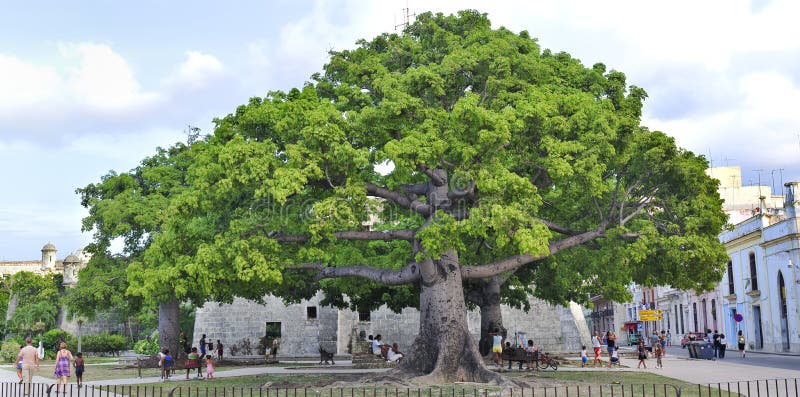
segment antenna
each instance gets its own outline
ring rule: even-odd
[[[408,0],[405,8],[402,9],[403,13],[403,23],[394,25],[395,32],[398,28],[398,27],[402,27],[402,31],[410,25],[410,18],[416,16],[416,13],[411,14],[408,4]]]
[[[762,169],[756,169],[752,171],[759,173],[758,174],[758,183],[759,197],[761,197],[762,196],[761,191],[761,177],[760,179],[761,173],[761,172],[765,171]]]

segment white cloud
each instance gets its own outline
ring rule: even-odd
[[[185,60],[180,64],[172,75],[168,77],[167,84],[182,87],[187,87],[194,90],[202,88],[209,84],[211,80],[221,75],[224,69],[222,64],[215,56],[197,51],[187,51]]]
[[[78,44],[64,44],[60,45],[60,51],[66,60],[77,60],[78,65],[67,70],[66,85],[69,91],[67,95],[78,102],[84,104],[88,107],[103,111],[110,110],[128,110],[132,108],[149,105],[158,100],[158,94],[143,92],[127,61],[105,44],[82,43]]]
[[[57,93],[63,89],[63,80],[54,67],[46,65],[36,65],[13,56],[0,53],[0,117],[6,112],[10,113],[39,102],[49,102],[57,99]]]

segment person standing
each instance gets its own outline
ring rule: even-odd
[[[737,341],[738,349],[741,355],[741,358],[745,358],[745,349],[746,341],[744,336],[742,330],[739,330],[738,333],[737,337]]]
[[[713,341],[714,357],[718,359],[719,345],[719,334],[717,330],[713,330]]]
[[[68,350],[65,342],[61,342],[59,346],[59,350],[56,356],[56,362],[54,372],[55,377],[57,378],[56,391],[58,393],[62,384],[63,384],[63,391],[66,392],[66,388],[68,381],[68,379],[71,375],[71,366],[73,358],[72,353]]]
[[[670,330],[667,330],[666,336],[667,346],[671,346],[671,334]]]
[[[616,342],[616,336],[614,332],[610,331],[608,331],[606,335],[607,346],[607,350],[610,357],[611,355],[615,349],[616,345],[615,340]]]
[[[223,346],[220,340],[218,338],[217,341],[217,346],[216,344],[217,352],[217,360],[220,361],[222,360],[223,356]]]
[[[719,352],[719,357],[720,359],[724,359],[726,350],[727,348],[727,342],[724,334],[720,334],[720,338],[719,343],[720,341]]]
[[[37,349],[32,346],[32,341],[30,337],[25,339],[26,346],[21,349],[18,356],[17,363],[22,363],[22,369],[25,385],[25,395],[29,394],[32,380],[34,368],[37,372],[39,369],[39,358],[37,353]]]
[[[279,342],[278,337],[275,337],[272,342],[272,345],[270,350],[270,354],[273,360],[276,360],[277,355],[279,346]]]
[[[662,359],[662,358],[664,354],[664,350],[660,344],[659,344],[654,347],[654,353],[657,359],[655,368],[659,368],[659,369],[663,368]]]
[[[197,376],[198,379],[202,379],[200,365],[200,357],[197,352],[197,348],[192,346],[190,353],[189,353],[185,362],[186,374],[186,379],[188,380],[190,376],[192,369],[197,368],[198,373]]]
[[[600,362],[602,367],[602,362],[600,358],[601,354],[601,343],[599,333],[600,332],[595,330],[594,335],[591,339],[592,345],[594,351],[594,355],[593,368],[596,367],[597,363]]]
[[[203,357],[205,356],[206,352],[206,335],[204,334],[202,334],[202,336],[199,342],[200,349],[200,356]]]
[[[492,343],[493,361],[498,367],[498,368],[502,367],[502,362],[500,356],[503,350],[502,345],[503,347],[503,338],[500,332],[499,328],[494,328],[494,330],[488,334],[492,337]]]
[[[85,367],[84,360],[81,352],[78,352],[75,359],[74,364],[75,372],[76,376],[76,380],[79,390],[82,386],[82,380]]]

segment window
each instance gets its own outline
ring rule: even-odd
[[[269,343],[271,343],[271,339],[277,338],[281,338],[281,322],[266,322],[266,328],[265,335]]]
[[[716,327],[717,318],[716,305],[716,301],[717,300],[713,299],[711,301],[711,310],[712,320]]]
[[[692,303],[693,319],[693,323],[695,332],[699,331],[698,324],[697,307],[697,303],[695,302]]]
[[[313,320],[317,318],[317,307],[315,306],[311,306],[307,307],[307,319],[309,320]]]
[[[371,312],[369,311],[359,311],[358,313],[358,317],[360,322],[367,322],[371,321]]]
[[[735,295],[734,275],[733,274],[732,261],[729,261],[727,265],[728,281],[728,285],[729,295]]]
[[[755,253],[750,252],[749,257],[749,261],[751,281],[751,290],[756,292],[759,288],[758,287],[757,273]]]

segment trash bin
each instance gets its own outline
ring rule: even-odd
[[[713,343],[709,342],[701,341],[697,341],[695,342],[690,342],[689,346],[690,352],[690,358],[713,360],[715,359],[714,352]]]

